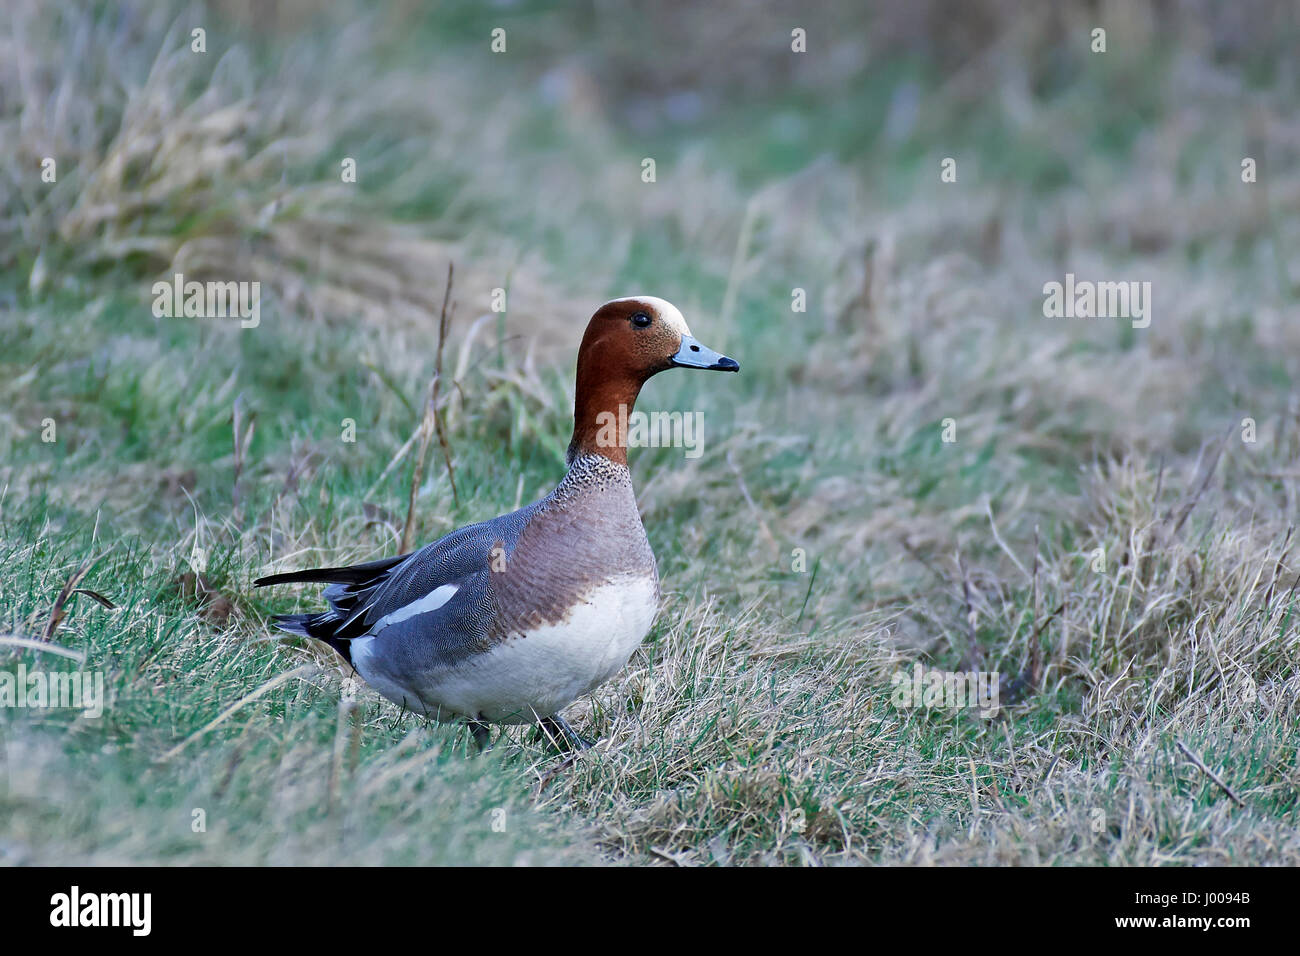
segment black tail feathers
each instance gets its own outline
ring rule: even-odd
[[[340,622],[338,616],[329,611],[313,614],[309,613],[274,615],[271,620],[277,628],[290,633],[315,639],[327,644],[340,654],[350,666],[354,667],[351,657],[349,639],[336,637],[332,631]]]
[[[272,621],[276,627],[287,632],[319,640],[334,648],[351,666],[350,640],[361,628],[355,625],[347,637],[338,633],[342,629],[346,634],[357,599],[379,585],[387,572],[404,561],[409,555],[401,555],[354,566],[293,571],[259,578],[253,584],[258,587],[290,583],[326,583],[346,586],[342,588],[327,588],[325,594],[331,609],[322,612],[274,615]]]
[[[315,637],[310,628],[318,614],[301,614],[281,614],[272,616],[272,623],[279,629],[292,633],[310,637]]]
[[[363,564],[344,567],[300,570],[265,576],[254,581],[254,586],[259,587],[290,583],[326,583],[365,584],[404,561],[410,555],[401,555]]]

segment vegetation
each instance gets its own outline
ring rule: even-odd
[[[1300,142],[1294,127],[1296,17],[1286,3],[1251,5],[1250,17],[1198,3],[1091,6],[969,2],[958,21],[939,4],[812,4],[794,20],[744,3],[660,4],[634,21],[604,5],[401,3],[319,12],[306,3],[15,3],[0,23],[0,666],[103,672],[109,703],[97,720],[68,709],[0,708],[0,863],[957,863],[1093,864],[1300,863],[1297,480],[1300,476]],[[655,629],[624,672],[566,714],[598,747],[568,762],[511,729],[477,757],[463,728],[427,724],[352,683],[333,652],[270,630],[268,615],[318,603],[318,589],[253,591],[259,574],[395,554],[406,518],[449,261],[456,266],[440,400],[460,498],[433,446],[415,485],[417,541],[534,500],[563,474],[577,341],[603,299],[645,291],[676,302],[700,339],[741,361],[739,377],[661,375],[646,388],[640,407],[701,411],[704,454],[634,448],[630,462],[667,598]],[[922,667],[1002,674],[999,714],[894,705],[892,676]],[[1045,318],[1042,287],[1066,277],[1152,283],[1151,320]],[[186,279],[261,282],[261,322],[154,316],[153,282]],[[791,52],[792,28],[807,29],[808,53]],[[1096,25],[1108,29],[1105,54],[1089,49]],[[1257,160],[1258,182],[1242,182],[1242,158]]]

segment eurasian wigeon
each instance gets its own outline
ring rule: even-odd
[[[327,611],[275,616],[274,623],[283,630],[321,640],[336,650],[375,690],[397,704],[436,720],[466,719],[480,748],[488,743],[487,723],[535,723],[557,745],[588,746],[559,714],[563,708],[617,674],[647,634],[658,611],[660,596],[656,564],[638,511],[627,461],[626,423],[643,384],[654,374],[676,367],[738,372],[738,363],[697,342],[676,306],[655,296],[633,296],[606,302],[591,318],[578,351],[573,435],[567,451],[568,471],[552,493],[525,508],[457,530],[412,553],[348,567],[291,572],[260,578],[255,586],[300,582],[326,582]]]

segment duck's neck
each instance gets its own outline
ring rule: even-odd
[[[565,458],[569,464],[581,456],[598,455],[624,467],[627,463],[627,439],[628,425],[642,381],[624,378],[600,378],[584,373],[585,369],[580,366],[576,390],[573,435]]]

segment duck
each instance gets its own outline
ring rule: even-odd
[[[551,493],[523,508],[454,531],[416,551],[351,566],[290,571],[258,578],[255,587],[324,582],[325,611],[273,615],[276,628],[327,644],[378,694],[407,710],[440,722],[465,721],[480,751],[489,748],[490,725],[530,724],[559,751],[591,747],[562,716],[562,709],[618,674],[649,632],[659,612],[661,596],[656,562],[638,509],[627,457],[627,422],[643,385],[654,375],[673,368],[739,372],[739,363],[694,339],[680,310],[663,298],[643,295],[615,298],[599,307],[589,320],[577,353],[573,432],[566,454],[567,471]]]

